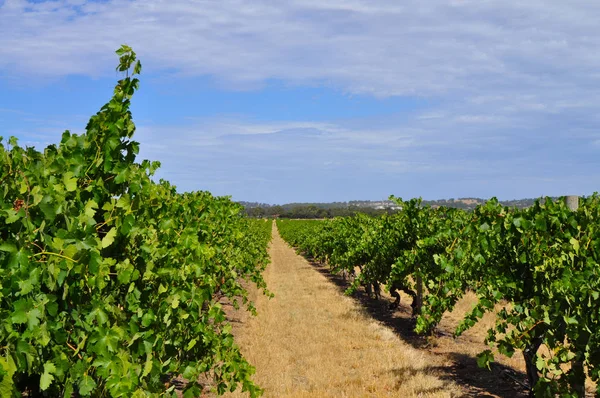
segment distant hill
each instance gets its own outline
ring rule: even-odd
[[[459,208],[467,210],[471,210],[480,204],[484,204],[488,199],[476,198],[461,198],[455,199],[444,199],[429,201],[423,201],[424,204],[431,205],[432,207],[441,206]],[[526,199],[506,200],[501,200],[500,203],[509,207],[515,207],[521,209],[532,206],[538,198],[524,198]],[[556,197],[552,197],[553,201],[557,199]]]
[[[355,212],[359,209],[388,210],[398,210],[401,208],[395,202],[388,200],[373,201],[371,200],[353,200],[348,202],[314,203],[291,203],[280,205],[274,205],[262,203],[239,201],[246,209],[257,209],[255,208],[270,209],[276,208],[280,213],[289,211],[300,208],[314,208],[322,210],[347,209]],[[423,204],[438,207],[443,206],[468,210],[474,209],[477,205],[485,203],[487,199],[469,197],[465,198],[456,198],[433,200],[423,200]],[[537,198],[524,198],[526,199],[507,200],[499,201],[504,205],[510,207],[515,207],[520,209],[532,206]],[[553,200],[558,198],[552,197]]]

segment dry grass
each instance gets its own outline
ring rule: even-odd
[[[506,306],[511,304],[497,305],[494,312],[486,313],[482,319],[458,338],[456,339],[451,336],[460,322],[463,320],[465,315],[473,309],[477,301],[476,295],[471,292],[467,292],[463,298],[458,301],[453,311],[444,315],[437,329],[441,334],[430,340],[431,344],[430,351],[441,355],[457,354],[466,355],[470,357],[476,357],[480,352],[491,347],[484,344],[485,339],[489,329],[494,327],[497,313]],[[522,354],[519,350],[510,358],[499,353],[494,348],[495,361],[500,364],[510,368],[516,371],[525,373],[525,362]],[[597,386],[589,377],[586,382],[587,395],[592,396]],[[547,357],[551,356],[550,351],[544,344],[539,349],[538,354]],[[408,304],[411,300],[409,296],[401,293],[403,303]],[[564,365],[564,370],[568,370],[568,365]]]
[[[502,305],[497,305],[495,311],[486,313],[482,319],[470,329],[465,332],[460,338],[461,346],[460,352],[471,356],[475,356],[484,350],[490,348],[484,342],[489,329],[494,327],[495,323],[496,315],[503,307]],[[458,301],[453,311],[444,315],[440,324],[439,329],[451,334],[463,319],[465,315],[473,309],[477,301],[475,294],[471,292],[467,292],[463,298]],[[511,359],[495,351],[495,358],[497,362],[510,367],[516,370],[525,371],[525,363],[523,357],[520,352],[515,353]],[[445,336],[436,340],[437,347],[442,348],[446,345],[450,345],[456,350],[456,341],[450,337]]]
[[[452,381],[443,380],[435,369],[449,366],[447,359],[411,347],[393,332],[372,319],[355,301],[342,295],[339,290],[284,243],[274,228],[274,238],[270,250],[272,261],[264,274],[269,287],[276,295],[272,300],[260,295],[255,299],[259,316],[247,319],[236,331],[236,337],[246,358],[256,367],[255,381],[265,389],[266,397],[450,397],[463,395],[464,391]],[[241,393],[228,396],[245,396]]]
[[[504,307],[500,305],[497,305],[494,313],[489,313],[485,314],[483,319],[472,328],[465,332],[462,338],[466,341],[473,344],[467,344],[461,345],[461,351],[468,354],[475,355],[486,347],[482,343],[487,335],[487,331],[494,326],[496,314]],[[453,312],[445,315],[440,325],[440,329],[453,331],[463,318],[465,314],[471,310],[476,303],[476,296],[472,293],[467,293],[457,304]],[[496,352],[495,357],[496,361],[519,371],[525,372],[525,363],[522,352],[518,351],[510,358]],[[586,388],[591,397],[596,388],[595,384],[588,378],[586,384]],[[543,344],[537,354],[547,357],[551,356],[550,350]],[[448,339],[439,339],[439,344],[443,345],[448,343]],[[569,366],[565,364],[562,369],[568,370]]]

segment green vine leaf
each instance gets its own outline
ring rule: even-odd
[[[102,239],[101,243],[102,247],[102,248],[106,248],[110,246],[113,243],[117,233],[117,231],[115,228],[111,228]]]
[[[47,390],[53,382],[54,378],[53,374],[56,372],[56,368],[52,362],[46,362],[44,365],[44,371],[40,378],[40,389],[43,391]]]

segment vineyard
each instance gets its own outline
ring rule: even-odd
[[[412,306],[418,333],[427,334],[434,330],[444,314],[448,313],[468,291],[477,295],[477,303],[455,330],[456,337],[474,326],[485,314],[497,308],[495,326],[488,331],[485,341],[491,347],[478,356],[479,366],[489,367],[496,352],[510,357],[520,350],[524,358],[532,396],[584,396],[586,377],[597,383],[600,370],[600,236],[598,232],[600,217],[599,197],[593,196],[581,200],[577,211],[570,210],[562,200],[538,202],[532,207],[522,210],[506,208],[492,200],[470,212],[456,209],[423,207],[420,200],[396,201],[403,208],[399,213],[375,218],[362,215],[330,220],[278,220],[278,226],[282,237],[299,251],[330,266],[332,271],[342,273],[353,280],[349,293],[363,286],[369,294],[378,297],[382,283],[396,299],[391,309],[398,306],[400,299],[399,290],[413,297]]]
[[[201,376],[209,379],[218,394],[240,386],[253,397],[261,392],[251,379],[254,370],[243,357],[235,343],[221,301],[253,310],[242,281],[247,280],[265,289],[261,272],[269,261],[266,249],[271,233],[271,222],[244,219],[241,205],[200,192],[180,194],[168,181],[153,182],[152,176],[160,164],[148,161],[134,162],[140,145],[132,139],[135,128],[129,108],[131,99],[139,85],[140,64],[131,48],[124,46],[117,53],[121,59],[117,70],[125,75],[117,84],[112,98],[89,122],[83,135],[64,133],[59,145],[50,145],[42,151],[20,147],[14,137],[0,143],[0,396],[87,396],[142,397],[162,395],[196,397],[202,393]],[[176,392],[175,378],[179,378],[180,391]]]
[[[136,162],[140,144],[133,140],[135,128],[129,106],[138,87],[141,65],[131,47],[118,49],[118,71],[125,76],[117,82],[112,99],[90,118],[83,135],[64,133],[60,143],[40,150],[20,147],[16,138],[0,139],[0,396],[197,397],[210,391],[219,394],[238,389],[253,397],[263,392],[252,378],[255,371],[236,344],[224,305],[256,314],[247,289],[255,287],[271,298],[262,274],[270,260],[267,250],[274,227],[270,221],[245,218],[243,206],[206,192],[179,193],[168,181],[153,179],[160,163],[148,161]],[[428,336],[467,293],[477,296],[476,304],[453,332],[457,337],[478,323],[489,312],[496,318],[484,341],[490,347],[478,355],[478,365],[489,368],[498,353],[506,356],[523,355],[532,396],[584,397],[587,379],[598,385],[600,368],[600,196],[580,199],[577,209],[570,209],[563,200],[540,200],[527,209],[507,208],[493,199],[471,211],[423,205],[422,201],[392,198],[402,210],[376,217],[363,214],[326,220],[277,220],[280,236],[300,252],[324,264],[352,281],[348,293],[364,288],[370,297],[378,299],[383,285],[395,300],[388,310],[398,309],[402,291],[410,297],[416,332]],[[287,274],[276,278],[282,286],[289,286],[288,275],[299,270],[287,264]],[[315,307],[305,307],[304,319],[310,319]],[[289,307],[279,306],[280,314],[287,314]],[[344,317],[350,306],[337,311]],[[377,328],[373,341],[381,338]],[[331,301],[329,292],[322,301]],[[323,323],[330,319],[321,313]]]

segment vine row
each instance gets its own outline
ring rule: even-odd
[[[584,397],[586,376],[597,382],[600,374],[600,198],[594,195],[580,200],[579,208],[573,212],[566,206],[563,198],[557,201],[539,199],[532,207],[521,210],[504,207],[494,199],[470,212],[442,207],[434,208],[423,206],[419,199],[404,201],[392,197],[403,209],[396,214],[373,217],[363,215],[320,221],[277,221],[282,237],[299,250],[330,265],[334,271],[352,274],[359,270],[350,291],[362,285],[376,294],[380,283],[386,285],[396,300],[392,307],[397,306],[400,297],[396,291],[403,290],[413,297],[414,314],[417,318],[416,332],[430,333],[468,290],[477,295],[477,303],[455,330],[456,337],[476,324],[486,312],[496,313],[495,326],[489,330],[485,341],[491,347],[478,356],[479,366],[490,367],[495,351],[511,357],[518,350],[524,355],[532,396],[547,397],[557,394],[569,397]],[[422,281],[425,291],[423,302],[419,303],[415,281]],[[546,345],[547,351],[539,350]]]
[[[119,59],[117,70],[125,75],[117,83],[112,98],[89,121],[84,134],[63,133],[61,143],[40,150],[20,147],[15,137],[0,141],[0,397],[18,396],[24,391],[30,395],[116,397],[177,396],[173,379],[182,377],[184,397],[197,397],[209,383],[218,394],[240,386],[254,397],[262,392],[251,380],[254,368],[244,359],[234,341],[222,304],[222,299],[253,310],[242,280],[251,281],[264,290],[265,284],[261,274],[269,259],[266,249],[271,230],[270,222],[244,219],[242,207],[226,198],[213,197],[209,192],[178,193],[168,181],[152,179],[160,163],[136,160],[140,144],[132,139],[135,127],[130,110],[131,100],[139,85],[140,64],[133,49],[123,45],[117,52]]]

